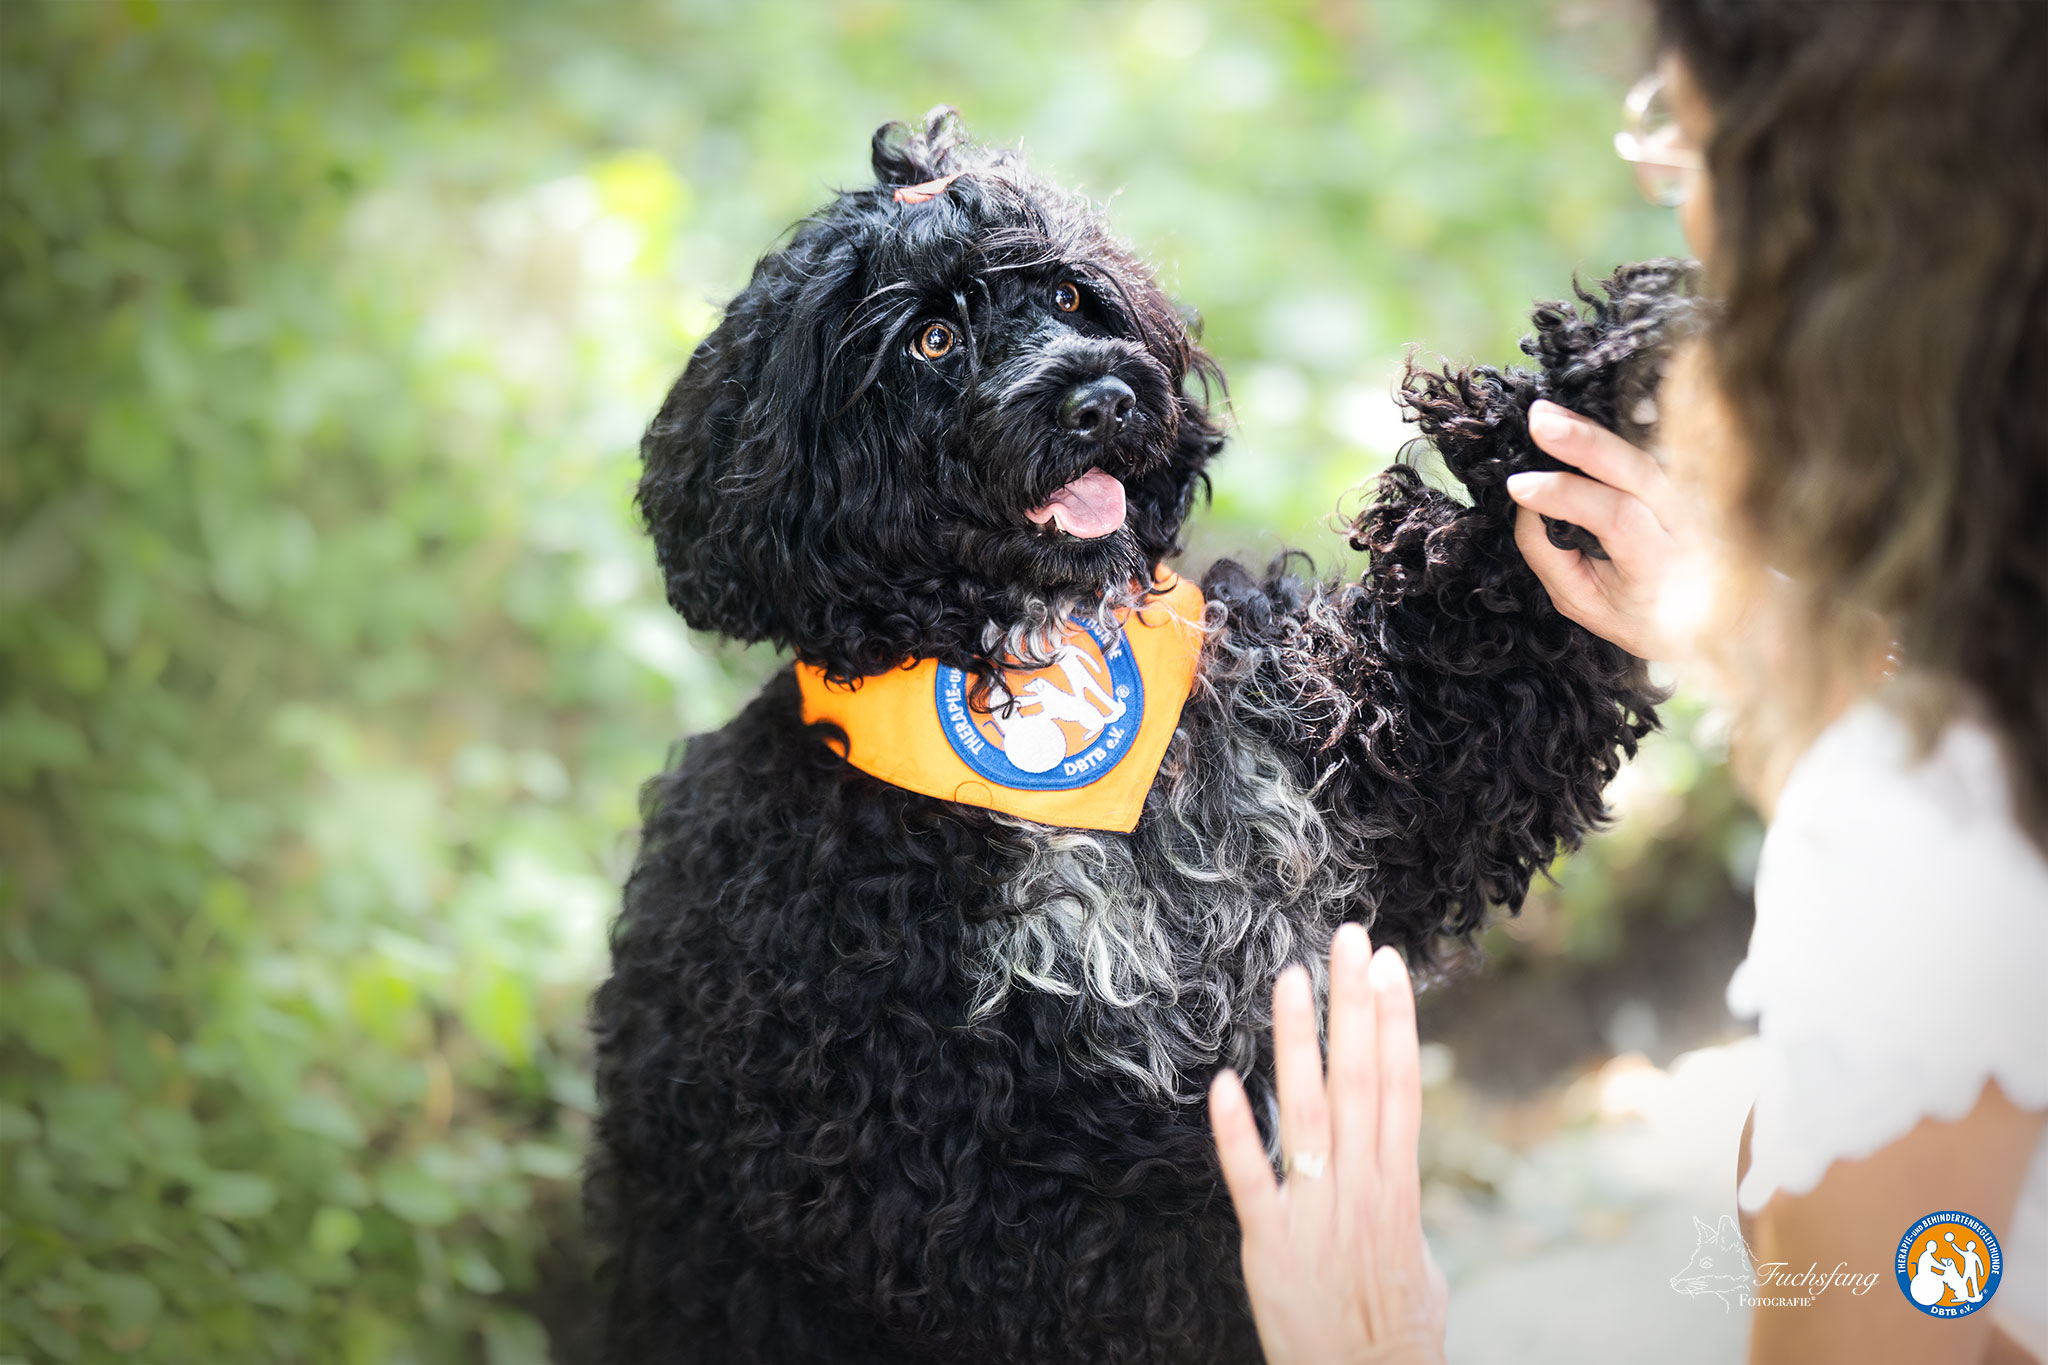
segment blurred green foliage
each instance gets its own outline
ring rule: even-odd
[[[590,1095],[580,1023],[635,824],[634,795],[676,735],[717,725],[772,663],[686,634],[663,606],[629,504],[637,430],[758,251],[834,185],[860,181],[872,127],[943,100],[1095,195],[1207,322],[1243,423],[1194,557],[1224,548],[1331,547],[1328,512],[1403,440],[1387,394],[1404,343],[1505,360],[1532,296],[1679,242],[1605,149],[1615,101],[1643,56],[1626,2],[989,3],[450,0],[432,6],[13,0],[0,31],[0,1355],[59,1360],[540,1361],[546,1345],[525,1304],[549,1236],[569,1223]],[[1635,822],[1565,874],[1595,952],[1624,871],[1660,826]],[[1700,782],[1691,746],[1674,741],[1645,790],[1669,807]]]

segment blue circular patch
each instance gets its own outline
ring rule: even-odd
[[[1123,631],[1085,623],[1062,644],[1053,664],[1042,669],[1009,671],[990,691],[990,711],[975,710],[969,703],[970,677],[961,670],[941,664],[937,669],[936,704],[940,725],[954,751],[972,771],[998,785],[1025,791],[1064,791],[1088,786],[1113,768],[1131,748],[1143,717],[1144,695],[1142,679]]]
[[[1898,1285],[1909,1303],[1930,1316],[1956,1318],[1968,1316],[1990,1302],[2002,1277],[2002,1254],[1997,1239],[1983,1222],[1957,1210],[1930,1213],[1912,1226],[1898,1244],[1895,1268]]]

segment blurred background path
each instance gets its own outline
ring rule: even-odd
[[[1421,997],[1427,1103],[1424,1135],[1425,1213],[1431,1241],[1453,1289],[1449,1356],[1454,1365],[1733,1365],[1745,1358],[1748,1313],[1727,1294],[1687,1294],[1672,1286],[1676,1277],[1719,1288],[1712,1276],[1735,1269],[1724,1248],[1701,1245],[1700,1229],[1733,1217],[1737,1144],[1753,1095],[1753,1043],[1727,1014],[1720,994],[1746,943],[1748,914],[1734,905],[1680,927],[1647,916],[1628,923],[1604,961],[1565,956],[1494,956],[1481,972]],[[1540,918],[1518,928],[1540,935]],[[1696,1252],[1723,1264],[1699,1267]]]
[[[1491,1192],[1479,1199],[1440,1173],[1428,1203],[1432,1241],[1453,1288],[1449,1356],[1454,1365],[1627,1365],[1734,1365],[1745,1357],[1749,1313],[1728,1295],[1682,1293],[1673,1279],[1733,1269],[1732,1261],[1697,1266],[1702,1225],[1718,1230],[1721,1218],[1734,1216],[1735,1149],[1753,1092],[1751,1044],[1736,1043],[1687,1053],[1666,1070],[1633,1053],[1583,1074],[1575,1083],[1536,1102],[1546,1112],[1520,1146],[1505,1141],[1485,1155]],[[1495,1116],[1495,1124],[1511,1129],[1532,1120],[1527,1113]]]

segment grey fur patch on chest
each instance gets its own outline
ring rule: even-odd
[[[972,1018],[988,1017],[1019,991],[1041,991],[1065,1001],[1068,1044],[1077,1067],[1179,1102],[1198,1101],[1208,1076],[1225,1063],[1250,1072],[1270,1025],[1270,994],[1275,974],[1292,962],[1309,964],[1321,998],[1329,936],[1344,917],[1365,918],[1367,870],[1318,805],[1317,794],[1276,749],[1252,737],[1239,709],[1263,704],[1249,686],[1252,671],[1213,656],[1219,642],[1212,639],[1210,655],[1160,769],[1142,819],[1132,834],[1056,828],[1003,816],[1002,913],[969,927],[965,965],[974,986]]]

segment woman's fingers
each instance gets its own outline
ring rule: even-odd
[[[1680,553],[1680,546],[1635,497],[1575,475],[1559,472],[1526,472],[1509,478],[1509,492],[1521,506],[1515,526],[1515,541],[1560,613],[1594,633],[1643,658],[1669,657],[1672,648],[1659,616],[1663,585]],[[1551,544],[1539,513],[1575,522],[1599,535],[1611,558],[1602,561]]]
[[[1527,471],[1508,478],[1508,493],[1519,505],[1555,519],[1573,522],[1592,532],[1620,563],[1656,554],[1671,538],[1649,507],[1630,492],[1563,471]]]
[[[1266,1236],[1277,1211],[1278,1188],[1242,1083],[1235,1071],[1226,1068],[1216,1075],[1210,1090],[1210,1117],[1225,1183],[1236,1210],[1244,1240],[1256,1246]]]
[[[1582,624],[1579,607],[1597,602],[1603,593],[1595,561],[1575,549],[1560,548],[1550,541],[1541,515],[1525,506],[1517,514],[1514,537],[1526,561],[1545,585],[1559,609]]]
[[[1612,432],[1548,400],[1538,400],[1529,410],[1529,432],[1537,446],[1557,459],[1610,486],[1641,500],[1670,529],[1674,495],[1667,475],[1650,455]]]
[[[1279,1095],[1281,1149],[1285,1161],[1292,1165],[1298,1157],[1311,1167],[1321,1167],[1331,1155],[1330,1116],[1325,1093],[1323,1059],[1317,1031],[1312,988],[1307,970],[1298,965],[1287,968],[1276,981],[1274,991],[1274,1024],[1276,1075]]]
[[[1416,1160],[1420,1086],[1413,999],[1401,959],[1388,948],[1375,955],[1363,929],[1347,924],[1332,940],[1330,960],[1330,1059],[1327,1097],[1310,978],[1303,967],[1290,967],[1275,983],[1273,1019],[1282,1147],[1294,1169],[1277,1183],[1237,1074],[1223,1070],[1210,1087],[1210,1113],[1223,1174],[1242,1228],[1245,1282],[1267,1360],[1308,1365],[1339,1360],[1441,1363],[1445,1316],[1444,1286],[1422,1235]],[[1299,1168],[1303,1157],[1327,1160],[1324,1172]]]
[[[1245,1283],[1267,1360],[1315,1365],[1338,1360],[1441,1363],[1446,1298],[1421,1230],[1416,1156],[1420,1087],[1413,1000],[1401,958],[1388,948],[1375,955],[1364,930],[1347,924],[1332,939],[1329,963],[1329,1068],[1327,1096],[1309,973],[1292,966],[1275,981],[1273,1018],[1282,1146],[1293,1169],[1277,1183],[1243,1089],[1234,1071],[1221,1071],[1210,1088],[1210,1111],[1222,1172],[1240,1222]],[[1302,1169],[1303,1157],[1328,1161],[1327,1170]]]
[[[1404,963],[1392,947],[1382,947],[1372,958],[1369,970],[1377,1027],[1379,1098],[1378,1168],[1385,1189],[1395,1197],[1396,1207],[1412,1209],[1419,1205],[1418,1141],[1421,1116],[1421,1088],[1418,1040],[1412,986]]]
[[[1340,926],[1332,942],[1330,963],[1329,1048],[1329,1101],[1332,1114],[1335,1168],[1347,1182],[1374,1169],[1379,1161],[1380,1104],[1380,1061],[1379,1018],[1370,973],[1373,952],[1365,929],[1354,923]]]

